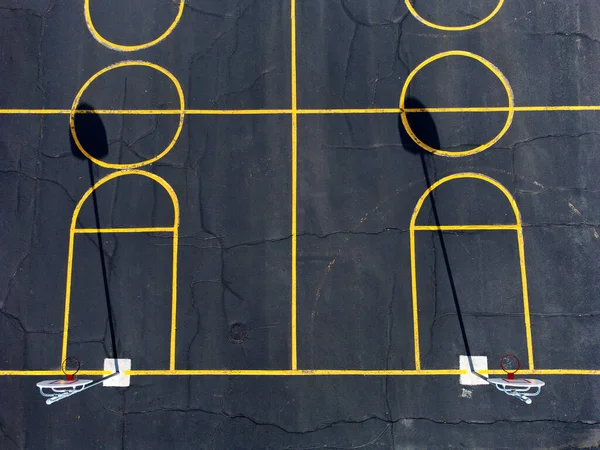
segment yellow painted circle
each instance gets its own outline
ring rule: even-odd
[[[180,134],[183,127],[185,112],[184,95],[180,84],[173,74],[162,67],[146,61],[124,61],[111,65],[99,71],[86,81],[77,94],[73,102],[69,118],[70,131],[77,148],[89,159],[100,166],[107,168],[120,169],[132,169],[150,164],[158,160],[167,154],[174,146]],[[173,82],[178,94],[180,103],[179,114],[179,123],[174,136],[166,148],[159,154],[149,159],[140,162],[128,164],[110,163],[104,162],[90,155],[82,146],[76,134],[74,116],[82,95],[92,82],[105,73],[120,67],[127,67],[129,66],[139,66],[150,67],[164,74]]]
[[[84,7],[84,14],[86,23],[90,32],[96,40],[105,46],[113,50],[126,52],[140,50],[153,46],[166,38],[174,29],[178,24],[182,16],[184,8],[184,0],[180,0],[179,9],[176,17],[167,30],[159,37],[149,42],[138,45],[122,45],[114,43],[101,36],[95,28],[91,17],[90,8],[90,0],[85,0]]]
[[[407,78],[402,90],[400,100],[400,110],[402,123],[407,133],[417,145],[426,150],[437,155],[451,157],[459,157],[472,155],[483,151],[492,146],[501,139],[508,130],[513,121],[514,113],[514,97],[512,89],[508,81],[499,69],[486,59],[478,55],[464,51],[448,51],[433,56],[424,61],[415,68]],[[421,141],[416,135],[412,129],[408,121],[405,106],[406,95],[410,84],[419,71],[434,61],[450,56],[464,56],[475,60],[481,63],[491,71],[500,80],[506,91],[508,99],[508,115],[505,123],[501,131],[490,141],[473,149],[457,152],[448,151],[434,148]]]
[[[493,18],[498,12],[504,4],[504,0],[498,0],[498,3],[494,10],[486,17],[479,21],[473,24],[462,26],[445,26],[433,23],[423,18],[416,10],[412,4],[410,0],[405,0],[406,5],[410,12],[414,17],[425,25],[437,29],[447,31],[464,31],[476,28],[484,24]]]

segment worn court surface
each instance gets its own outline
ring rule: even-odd
[[[87,27],[83,1],[0,0],[0,224],[0,448],[146,448],[592,448],[600,445],[598,310],[600,235],[600,86],[600,4],[595,0],[506,0],[494,15],[497,0],[421,0],[411,3],[425,21],[455,27],[484,22],[470,30],[442,30],[416,20],[402,0],[186,0],[180,19],[178,0],[91,0]],[[525,370],[548,384],[530,407],[490,387],[459,385],[458,355],[487,355],[491,370],[505,352],[518,354]],[[34,383],[55,376],[64,355],[78,356],[89,378],[101,377],[104,357],[132,359],[131,387],[120,389],[100,387],[47,407]],[[125,48],[154,40],[170,29],[164,39],[140,49]],[[439,181],[445,181],[416,209],[420,198]]]

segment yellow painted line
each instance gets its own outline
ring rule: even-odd
[[[407,113],[479,113],[502,112],[508,112],[512,109],[508,107],[426,107],[422,108],[405,108],[403,112]],[[513,111],[516,111],[516,108],[512,108]]]
[[[291,367],[293,371],[297,371],[297,169],[298,157],[297,90],[296,36],[296,0],[291,0],[291,83],[292,129],[291,133],[292,145],[292,202],[291,207],[292,211],[291,252],[292,265],[291,294]]]
[[[516,375],[517,378],[523,375],[600,375],[600,369],[539,369],[529,370],[523,369],[518,371]],[[501,370],[480,370],[479,373],[486,375],[501,375],[506,376],[505,372]]]
[[[60,370],[0,370],[0,376],[59,376],[63,377],[66,375]],[[81,370],[76,374],[79,376],[102,376],[109,375],[113,372],[101,370]]]
[[[190,109],[185,111],[185,114],[196,115],[270,115],[289,114],[293,113],[291,109],[260,109],[238,110],[222,110],[200,109]]]
[[[532,337],[532,333],[530,315],[527,278],[525,258],[523,233],[522,226],[517,231],[518,246],[519,254],[519,262],[521,275],[523,300],[524,316],[527,346],[529,367],[530,370],[535,370]]]
[[[0,114],[12,114],[16,115],[17,114],[49,114],[47,115],[54,114],[70,114],[72,110],[68,109],[0,109]]]
[[[171,323],[170,352],[170,369],[175,370],[176,348],[177,318],[177,283],[178,261],[178,245],[179,235],[178,235],[180,216],[180,210],[177,195],[171,186],[163,180],[163,186],[168,192],[171,198],[174,208],[173,242],[172,265],[172,300]]]
[[[521,227],[521,216],[516,202],[510,193],[504,186],[494,179],[483,174],[470,172],[463,172],[450,175],[439,180],[429,187],[421,196],[414,209],[410,224],[410,228],[414,230],[417,226],[415,223],[425,200],[432,192],[442,185],[453,180],[462,179],[474,179],[483,181],[493,185],[502,192],[509,202],[513,211],[515,218],[515,225],[506,225],[507,226],[512,226]],[[483,225],[488,227],[493,225]],[[456,227],[456,225],[452,225],[452,227]],[[464,226],[469,227],[469,225]]]
[[[301,109],[296,112],[299,114],[309,115],[328,114],[397,114],[401,112],[400,108],[364,108],[362,109]]]
[[[415,233],[413,228],[411,225],[409,234],[410,238],[410,254],[411,276],[412,303],[413,321],[413,336],[414,352],[415,366],[418,371],[421,367],[420,360],[420,348],[419,325],[418,309],[417,290],[416,265]],[[416,220],[416,216],[419,211],[415,208],[413,214]],[[420,210],[420,205],[418,205],[418,209]]]
[[[486,59],[473,53],[464,51],[450,51],[437,54],[427,59],[417,66],[408,76],[402,88],[399,107],[401,111],[400,115],[404,127],[407,133],[415,143],[425,150],[440,156],[453,157],[462,157],[476,154],[483,151],[492,146],[501,139],[510,127],[514,116],[514,95],[511,86],[506,78],[499,69]],[[407,113],[405,109],[405,103],[409,87],[413,79],[423,68],[437,60],[455,56],[466,57],[478,61],[492,72],[499,80],[502,84],[507,94],[508,102],[508,111],[507,118],[503,127],[499,133],[488,142],[470,150],[460,151],[449,151],[433,148],[419,139],[414,132],[408,120]]]
[[[45,114],[49,115],[54,114],[83,114],[126,115],[180,115],[182,110],[178,109],[95,109],[91,110],[73,109],[0,109],[0,114]],[[263,109],[235,110],[196,109],[188,109],[183,111],[185,115],[268,115],[291,114],[292,111],[287,109]]]
[[[415,108],[374,108],[352,109],[297,109],[296,114],[301,115],[372,114],[400,114],[403,110],[406,114],[417,113],[483,113],[506,112],[545,112],[568,111],[576,112],[595,111],[600,111],[600,105],[564,105],[562,106],[515,106],[511,108],[506,106],[498,107],[437,107]],[[96,109],[92,110],[70,109],[15,109],[0,109],[0,115],[22,115],[84,114],[127,115],[180,115],[182,111],[177,109]],[[182,112],[186,115],[283,115],[292,114],[292,109],[258,109],[236,110],[198,109],[186,109]]]
[[[144,49],[152,46],[163,40],[169,35],[170,35],[179,22],[182,16],[184,8],[184,0],[180,0],[178,12],[174,20],[166,31],[156,39],[146,43],[138,45],[122,45],[114,43],[101,36],[95,28],[91,17],[90,8],[90,0],[85,0],[84,7],[84,16],[88,28],[93,37],[101,44],[115,51],[129,52]],[[98,3],[103,4],[100,1]]]
[[[345,370],[235,370],[221,369],[219,370],[135,370],[125,371],[123,375],[136,376],[258,376],[457,376],[470,373],[468,370],[449,369],[445,370],[355,370],[351,369]],[[595,376],[600,375],[600,369],[537,369],[535,370],[520,370],[517,376],[530,375],[568,376],[576,375]],[[0,370],[0,376],[64,376],[63,372],[59,370]],[[81,370],[77,375],[86,376],[104,376],[109,375],[113,372],[101,370]],[[483,375],[506,375],[503,370],[481,370],[477,372]]]
[[[508,190],[501,184],[492,178],[482,174],[466,172],[454,174],[439,180],[428,188],[418,200],[412,215],[409,228],[410,236],[410,257],[412,290],[415,356],[415,367],[420,370],[419,329],[416,266],[415,231],[452,230],[515,230],[517,233],[523,302],[529,369],[533,371],[534,367],[532,337],[527,280],[521,215],[515,200]],[[515,225],[481,225],[419,226],[415,225],[417,218],[426,199],[433,191],[443,184],[456,179],[477,179],[489,183],[501,191],[511,206],[515,219]]]
[[[170,79],[174,85],[177,91],[180,103],[179,116],[179,122],[173,138],[166,148],[157,155],[141,162],[128,164],[108,163],[98,159],[89,154],[79,141],[75,127],[75,113],[71,112],[69,116],[69,123],[72,138],[79,150],[89,159],[100,166],[105,168],[120,169],[132,169],[153,163],[167,154],[174,146],[182,130],[185,116],[184,110],[185,104],[183,91],[179,82],[174,75],[162,67],[150,62],[144,61],[122,61],[104,68],[97,72],[88,79],[80,89],[73,102],[71,110],[75,111],[84,92],[92,82],[105,73],[118,68],[136,66],[149,67],[154,69],[161,73]]]
[[[432,28],[445,31],[464,31],[473,29],[483,25],[492,19],[498,12],[503,6],[504,0],[498,0],[498,3],[493,11],[489,15],[477,22],[469,25],[461,26],[446,26],[437,24],[427,20],[422,17],[416,10],[412,4],[411,0],[405,0],[405,4],[410,12],[414,17],[425,25]]]
[[[154,232],[173,232],[176,230],[172,227],[143,227],[139,228],[77,228],[72,231],[77,234],[104,233],[131,233]]]
[[[76,206],[72,220],[71,227],[71,231],[69,234],[69,239],[66,280],[65,295],[65,304],[63,322],[63,336],[60,366],[67,358],[68,337],[69,323],[71,291],[74,249],[74,234],[72,230],[74,229],[76,217],[83,203],[81,200],[80,203]]]
[[[77,114],[92,114],[117,115],[180,115],[182,111],[174,109],[106,109],[100,109],[86,110],[74,109],[68,113]]]
[[[68,113],[77,114],[93,114],[116,115],[180,115],[182,110],[172,109],[105,109],[96,109],[88,110],[74,109]]]
[[[532,111],[530,112],[547,111],[600,111],[600,106],[594,105],[578,105],[574,106],[529,106],[515,107],[514,110],[516,111],[525,112]]]
[[[71,221],[68,253],[65,298],[65,306],[63,324],[63,335],[61,359],[61,364],[67,357],[67,350],[68,342],[72,276],[74,252],[74,237],[76,233],[81,232],[123,232],[123,230],[130,230],[124,232],[146,232],[151,231],[156,232],[158,228],[162,231],[169,231],[173,233],[172,298],[170,349],[170,366],[173,370],[175,365],[176,325],[177,275],[178,233],[180,210],[177,197],[172,187],[162,178],[150,172],[134,169],[126,169],[113,172],[101,179],[86,191],[79,201],[74,210]],[[161,185],[170,196],[174,210],[174,220],[173,227],[167,227],[133,228],[129,229],[121,228],[81,229],[76,228],[77,222],[81,208],[94,191],[106,183],[116,178],[131,175],[136,175],[149,178]]]
[[[212,375],[243,376],[436,376],[451,375],[455,376],[467,374],[468,370],[423,370],[419,371],[415,370],[297,370],[233,370],[224,369],[220,370],[132,370],[123,372],[125,375],[136,376],[190,376],[199,375],[203,376]]]
[[[565,111],[600,111],[600,106],[594,105],[584,105],[570,106],[566,105],[564,106],[532,106],[494,107],[436,107],[414,108],[406,108],[403,110],[407,113],[483,113],[506,112],[514,111],[515,112],[542,112]]]
[[[415,226],[412,228],[416,231],[467,231],[480,230],[484,231],[507,230],[518,230],[520,226],[514,225],[446,225],[442,226]]]

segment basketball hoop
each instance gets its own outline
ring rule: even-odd
[[[51,380],[45,380],[37,383],[36,386],[39,388],[41,396],[48,397],[45,403],[50,404],[74,393],[85,389],[94,380],[80,380],[76,378],[76,374],[79,372],[81,364],[77,358],[73,357],[67,357],[61,364],[61,370],[65,375],[65,379]]]
[[[500,361],[500,366],[503,371],[507,374],[507,379],[511,380],[515,379],[515,374],[520,368],[520,362],[516,356],[512,354],[505,354]]]
[[[533,403],[531,397],[539,395],[542,387],[546,385],[543,381],[534,379],[514,378],[520,367],[520,363],[517,357],[512,354],[506,354],[501,358],[500,365],[503,371],[507,374],[506,378],[492,378],[488,379],[488,383],[495,385],[497,389],[506,394],[515,397],[529,405]]]
[[[61,363],[61,369],[65,375],[67,381],[74,381],[77,373],[79,372],[81,365],[80,361],[74,357],[68,357]]]
[[[67,357],[61,364],[61,370],[65,375],[65,379],[45,380],[37,383],[36,385],[39,389],[40,393],[43,397],[47,397],[46,402],[48,405],[94,386],[93,380],[88,380],[78,379],[76,376],[80,369],[81,363],[76,357]]]

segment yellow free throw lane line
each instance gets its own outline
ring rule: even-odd
[[[439,180],[427,189],[418,201],[412,215],[409,228],[410,232],[410,256],[413,310],[415,357],[415,367],[420,370],[419,327],[416,267],[415,231],[426,231],[447,230],[457,231],[462,230],[466,231],[473,230],[513,230],[517,232],[517,241],[519,253],[519,260],[522,288],[522,293],[529,367],[530,371],[534,369],[534,364],[532,338],[527,279],[521,216],[516,202],[508,190],[501,184],[492,178],[482,174],[469,172],[464,172],[451,175]],[[463,225],[435,226],[419,226],[415,224],[424,202],[433,191],[443,184],[457,179],[471,179],[484,181],[494,186],[501,191],[511,206],[515,219],[515,223],[508,225]]]
[[[124,169],[119,171],[113,172],[98,181],[86,191],[79,201],[74,210],[71,221],[68,253],[64,316],[63,325],[63,335],[61,359],[61,364],[67,357],[67,352],[69,329],[69,322],[74,251],[74,238],[77,233],[116,233],[123,232],[127,233],[144,232],[173,232],[172,294],[171,330],[170,343],[170,368],[175,369],[175,361],[177,297],[177,267],[178,233],[180,210],[177,197],[172,187],[162,178],[152,173],[137,169]],[[122,228],[106,228],[94,229],[76,228],[76,226],[81,209],[92,193],[106,183],[116,178],[132,175],[142,176],[150,179],[162,186],[171,198],[174,211],[173,227]]]
[[[487,225],[452,225],[430,226],[425,226],[417,225],[412,228],[416,231],[475,231],[479,230],[486,231],[509,230],[517,230],[520,228],[516,225]]]
[[[297,107],[297,90],[296,37],[296,0],[291,0],[291,77],[291,101],[292,107],[291,114],[292,128],[291,132],[292,146],[292,202],[291,206],[292,212],[292,231],[291,235],[292,239],[291,260],[292,267],[291,294],[291,367],[293,371],[297,371],[297,162],[298,158],[297,123],[298,118]]]
[[[140,227],[138,228],[77,228],[73,230],[74,233],[79,234],[102,233],[134,233],[149,232],[147,233],[156,232],[173,232],[176,230],[172,227]]]

